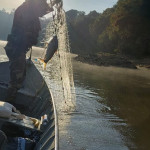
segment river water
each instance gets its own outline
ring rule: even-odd
[[[73,61],[73,68],[76,93],[75,111],[64,111],[59,110],[59,132],[60,150],[150,150],[150,70],[143,68],[138,68],[137,70],[112,67],[101,67],[90,65],[75,61]],[[58,96],[59,101],[55,101],[58,107],[61,103],[61,96]],[[0,48],[3,49],[5,42],[0,42]],[[50,74],[46,75],[50,77]],[[52,81],[49,83],[52,84]]]
[[[100,67],[86,64],[74,61],[73,64],[74,75],[76,91],[76,111],[71,113],[71,112],[66,114],[66,130],[60,130],[61,138],[60,148],[67,150],[150,150],[150,70],[142,68],[136,69],[138,70],[110,67]]]

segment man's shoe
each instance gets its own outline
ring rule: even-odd
[[[17,95],[17,91],[19,91],[15,88],[12,87],[8,88],[7,95],[5,99],[6,100],[4,101],[9,103],[15,100]]]

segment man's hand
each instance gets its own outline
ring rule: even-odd
[[[62,1],[58,3],[57,2],[56,6],[55,6],[58,11],[59,12],[63,6],[63,2]]]
[[[54,5],[59,3],[63,1],[61,0],[51,0],[51,5],[54,6]]]

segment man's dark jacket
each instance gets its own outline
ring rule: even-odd
[[[16,9],[14,16],[13,25],[12,27],[11,34],[8,35],[8,42],[5,48],[7,56],[11,59],[12,58],[16,58],[22,54],[22,53],[26,53],[32,46],[37,44],[38,35],[40,30],[41,30],[39,18],[36,14],[36,10],[34,10],[33,4],[30,4],[26,2],[24,2],[21,6]]]

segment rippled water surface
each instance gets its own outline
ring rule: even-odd
[[[109,67],[101,67],[89,65],[78,62],[73,63],[74,72],[74,76],[77,96],[76,101],[76,112],[66,114],[66,132],[61,132],[64,139],[62,141],[63,145],[62,149],[71,150],[71,149],[80,150],[133,150],[131,149],[140,150],[148,150],[150,147],[150,94],[150,70],[140,68],[137,70]],[[71,121],[67,122],[67,118],[71,118]],[[66,139],[67,142],[66,145],[64,144]],[[67,137],[65,136],[67,133]]]
[[[76,94],[75,111],[63,111],[64,109],[62,106],[62,92],[59,92],[61,86],[58,82],[56,86],[53,82],[55,78],[53,76],[59,75],[55,68],[53,69],[48,68],[44,75],[48,82],[47,82],[56,94],[55,99],[56,105],[63,108],[59,109],[58,110],[60,138],[60,150],[150,150],[150,70],[142,68],[136,70],[119,68],[109,67],[102,67],[94,66],[74,61],[73,63],[74,77],[75,82]],[[0,48],[3,49],[3,43],[0,43]]]

